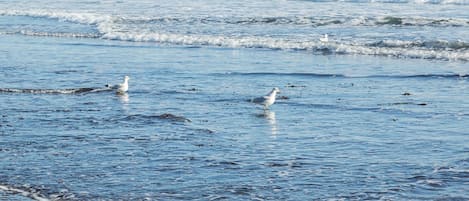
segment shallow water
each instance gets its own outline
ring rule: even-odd
[[[134,47],[132,43],[80,39],[72,43],[55,38],[42,38],[38,44],[27,43],[27,48],[21,48],[18,37],[4,37],[2,44],[15,43],[19,51],[8,49],[12,55],[31,55],[20,61],[3,59],[1,85],[11,88],[46,88],[100,87],[109,82],[120,82],[123,75],[131,75],[131,89],[126,96],[119,96],[109,91],[79,94],[0,93],[2,115],[1,126],[2,184],[37,189],[46,197],[62,196],[72,199],[259,199],[405,199],[425,199],[455,197],[464,197],[467,190],[467,134],[464,129],[468,122],[468,101],[464,92],[467,88],[467,77],[460,77],[457,71],[450,72],[446,62],[351,56],[313,56],[300,53],[212,48],[196,48],[152,46]],[[273,86],[280,86],[283,96],[268,112],[246,101],[267,92]],[[41,60],[41,54],[64,57],[54,65],[53,60]],[[165,112],[190,119],[159,118]],[[346,69],[362,68],[360,75],[352,75]],[[425,70],[416,69],[411,66],[423,66]],[[115,64],[116,59],[124,63]],[[44,51],[36,51],[40,46]]]
[[[108,40],[99,34],[95,37],[46,36],[20,33],[16,34],[0,34],[0,168],[0,185],[32,193],[51,200],[363,200],[406,200],[468,200],[469,164],[466,126],[469,122],[468,73],[467,62],[462,59],[418,59],[357,54],[322,54],[286,49],[252,48],[136,41]],[[38,17],[24,21],[28,28],[34,19],[47,23],[37,27],[41,33],[49,26],[82,33],[97,34],[88,26]],[[121,83],[124,75],[130,75],[130,91],[122,96],[108,90],[88,91],[81,93],[61,93],[80,88],[104,89],[105,84]],[[275,86],[281,89],[277,102],[267,111],[247,101],[267,93]],[[59,3],[46,9],[73,9],[77,5],[93,10],[96,3]],[[28,200],[33,196],[16,194],[11,190],[0,190],[0,198],[12,200]],[[1,15],[0,20],[2,31],[9,32],[7,22],[23,20],[10,15]],[[143,8],[128,8],[124,13],[141,12]],[[389,4],[396,8],[402,4]],[[453,4],[441,4],[453,8]]]

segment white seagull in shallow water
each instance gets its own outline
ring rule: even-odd
[[[279,88],[275,87],[276,88],[273,88],[271,92],[270,92],[265,96],[260,97],[252,99],[251,102],[258,104],[263,105],[265,111],[268,107],[274,103],[276,99],[276,94],[281,92],[280,91]]]
[[[328,42],[329,41],[328,38],[328,34],[324,34],[324,37],[320,38],[319,40],[322,42]]]
[[[112,89],[116,89],[118,94],[122,94],[128,91],[129,86],[128,85],[128,81],[130,80],[129,76],[125,76],[124,78],[124,82],[120,84],[114,85],[105,85],[108,87]]]

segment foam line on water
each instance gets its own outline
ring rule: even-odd
[[[26,36],[31,36],[46,37],[50,37],[69,38],[100,38],[101,36],[101,34],[84,33],[76,33],[56,32],[40,32],[28,30],[20,30],[22,31],[8,32],[0,32],[0,35],[13,35],[18,34]]]
[[[66,21],[84,24],[96,24],[109,21],[113,18],[109,15],[105,15],[92,13],[77,13],[62,11],[36,9],[34,10],[0,10],[0,15],[11,16],[25,16],[43,18],[57,19],[61,21]]]
[[[206,46],[230,48],[255,48],[276,50],[297,51],[305,51],[314,54],[336,54],[361,55],[382,56],[404,58],[469,61],[469,43],[460,41],[380,41],[371,43],[345,42],[330,42],[326,44],[313,40],[307,41],[297,41],[288,39],[248,36],[250,37],[237,37],[221,36],[170,34],[162,33],[134,33],[112,32],[106,33],[102,35],[98,34],[52,33],[36,32],[19,32],[24,35],[32,36],[55,37],[95,38],[100,38],[108,40],[114,40],[134,42],[145,42],[166,44],[173,45],[198,46]]]
[[[48,201],[51,199],[48,199],[39,194],[41,193],[34,192],[34,189],[23,189],[17,188],[10,186],[0,184],[0,190],[8,193],[15,194],[21,194],[21,195],[32,199],[38,201]]]
[[[151,42],[184,45],[193,45],[214,46],[232,48],[262,48],[276,50],[284,50],[309,51],[315,54],[351,54],[364,55],[385,56],[409,58],[448,60],[461,60],[465,61],[469,60],[468,43],[460,41],[452,42],[420,42],[422,47],[413,48],[415,47],[406,46],[406,42],[387,42],[383,48],[380,44],[370,44],[355,42],[345,42],[337,41],[325,43],[313,39],[307,40],[299,40],[279,38],[263,37],[250,36],[244,37],[217,36],[207,35],[190,35],[163,33],[145,33],[111,32],[103,35],[102,38],[112,40],[117,40],[139,42]],[[411,44],[419,44],[419,42],[407,42]],[[436,51],[433,47],[440,50]],[[428,44],[434,44],[432,47]]]

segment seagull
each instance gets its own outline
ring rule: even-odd
[[[128,81],[130,80],[129,76],[125,76],[124,78],[124,82],[120,84],[114,85],[106,85],[106,87],[108,87],[112,89],[116,89],[118,94],[122,94],[128,91]]]
[[[320,38],[319,40],[322,42],[328,42],[329,41],[328,38],[328,34],[324,34],[324,37]]]
[[[263,105],[265,111],[266,110],[267,110],[270,105],[274,104],[276,98],[276,94],[281,92],[280,91],[279,88],[275,87],[276,88],[273,88],[271,92],[270,92],[265,96],[255,98],[250,101],[257,104]]]

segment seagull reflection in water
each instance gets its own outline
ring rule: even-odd
[[[118,93],[117,95],[119,99],[122,103],[128,103],[129,101],[129,97],[128,93]]]
[[[258,115],[258,116],[266,119],[269,124],[271,131],[272,137],[276,137],[277,135],[278,128],[277,125],[275,112],[268,110],[264,110],[263,113]]]

